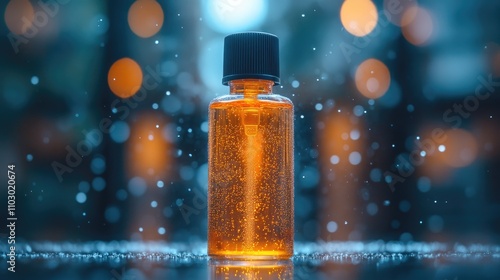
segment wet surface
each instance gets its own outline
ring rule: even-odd
[[[114,241],[106,242],[70,243],[38,242],[18,244],[16,248],[16,273],[7,272],[8,265],[6,257],[7,247],[2,244],[1,279],[107,279],[128,280],[151,279],[451,279],[500,279],[500,245],[471,244],[467,245],[455,244],[413,242],[406,243],[377,241],[364,242],[296,243],[295,248],[295,256],[289,261],[276,261],[238,262],[210,260],[206,255],[206,243],[186,244],[155,242],[141,242]]]

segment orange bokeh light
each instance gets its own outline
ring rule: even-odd
[[[159,114],[146,114],[138,116],[136,121],[132,123],[130,139],[127,143],[127,172],[130,178],[138,176],[142,178],[151,185],[158,180],[166,177],[171,163],[171,153],[172,145],[163,138],[162,129],[167,123],[163,116]]]
[[[445,150],[443,152],[439,152],[435,153],[442,162],[448,166],[457,168],[460,167],[464,167],[470,164],[477,158],[478,152],[478,145],[476,140],[474,136],[469,132],[465,130],[461,129],[450,129],[445,132],[447,137],[446,136],[446,141],[442,144]]]
[[[29,0],[11,0],[6,7],[4,16],[6,24],[8,28],[11,32],[15,34],[20,35],[24,34],[32,25],[35,17],[34,9]]]
[[[135,94],[140,88],[142,83],[143,75],[142,71],[138,63],[133,60],[129,58],[122,58],[113,63],[108,73],[108,84],[112,92],[116,95],[122,98],[127,98]]]
[[[368,98],[374,99],[379,98],[384,95],[387,91],[389,87],[391,80],[389,71],[386,65],[380,61],[376,59],[367,59],[359,65],[356,71],[355,76],[355,80],[356,86],[359,92],[364,96]]]
[[[161,28],[163,24],[164,18],[164,14],[160,4],[154,0],[136,0],[132,5],[129,10],[128,15],[128,22],[131,29],[137,36],[144,38],[148,38],[158,33]]]
[[[340,16],[342,24],[347,31],[352,34],[359,37],[365,36],[369,34],[376,27],[378,19],[378,14],[375,6],[372,1],[368,0],[346,0],[342,5],[340,12]]]
[[[416,46],[427,44],[430,39],[433,32],[434,26],[431,14],[427,10],[417,6],[413,6],[415,7],[411,7],[404,12],[401,22],[402,22],[402,32],[407,41]]]
[[[417,7],[417,2],[414,0],[384,0],[383,4],[385,13],[390,21],[394,24],[398,26],[403,26],[408,24],[410,22],[402,22],[403,16],[410,8]],[[416,10],[411,10],[407,15],[405,21],[412,21],[416,14]]]

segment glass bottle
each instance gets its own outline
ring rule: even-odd
[[[209,106],[209,130],[208,163],[209,173],[208,196],[208,254],[213,258],[246,259],[286,259],[291,257],[293,253],[294,220],[293,185],[293,105],[288,98],[272,93],[273,86],[279,83],[278,38],[272,34],[252,32],[229,35],[225,40],[223,84],[229,85],[231,94],[215,98]]]

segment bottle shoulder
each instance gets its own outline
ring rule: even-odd
[[[257,102],[263,105],[267,104],[271,105],[280,105],[286,107],[293,107],[292,101],[288,98],[278,94],[260,94],[255,97],[257,98],[247,97],[249,96],[230,94],[232,95],[225,95],[217,97],[210,102],[210,107],[224,106],[231,104],[244,104],[255,105]]]

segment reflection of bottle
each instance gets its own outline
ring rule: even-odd
[[[293,279],[293,264],[290,260],[260,261],[230,261],[210,260],[209,265],[210,275],[209,279],[214,280],[249,279]]]
[[[272,34],[252,32],[235,34],[226,37],[224,53],[224,71],[223,84],[230,85],[230,94],[214,99],[209,108],[209,155],[208,224],[208,254],[212,257],[246,259],[286,259],[293,255],[293,105],[289,99],[272,93],[272,87],[279,82],[279,67],[278,38]]]

